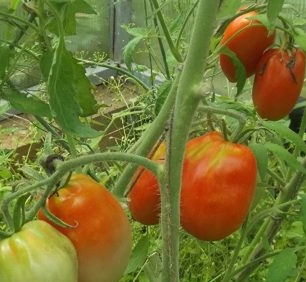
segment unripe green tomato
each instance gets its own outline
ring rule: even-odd
[[[54,228],[49,224],[40,220],[35,220],[27,223],[22,227],[20,231],[7,238],[0,241],[0,282],[78,282],[78,268],[76,251],[72,243],[69,239]]]

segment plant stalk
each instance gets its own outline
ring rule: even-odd
[[[201,0],[198,6],[195,22],[191,37],[189,48],[180,79],[172,118],[170,122],[170,128],[165,166],[166,170],[165,172],[167,183],[165,184],[166,196],[161,197],[162,212],[161,216],[162,226],[163,250],[163,259],[162,282],[179,282],[179,238],[180,216],[180,192],[182,171],[185,146],[194,113],[201,99],[202,89],[202,80],[206,66],[206,62],[209,51],[209,47],[215,24],[219,1]]]

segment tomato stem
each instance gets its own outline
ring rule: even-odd
[[[244,115],[238,113],[231,110],[225,109],[217,108],[210,106],[201,106],[198,108],[201,112],[202,111],[209,113],[213,113],[217,114],[224,115],[234,118],[238,121],[238,125],[231,135],[230,141],[236,142],[237,140],[237,138],[242,131],[245,126],[246,122],[246,119]]]
[[[70,160],[64,161],[57,165],[56,170],[52,175],[45,179],[41,181],[34,184],[28,186],[15,192],[10,194],[5,198],[3,200],[1,208],[5,222],[9,231],[15,232],[14,225],[14,221],[12,216],[10,212],[10,203],[14,200],[28,193],[43,187],[47,187],[44,192],[34,206],[30,210],[26,212],[25,217],[25,222],[32,220],[36,215],[38,211],[44,204],[48,196],[53,192],[56,185],[67,173],[73,171],[77,168],[84,165],[95,162],[110,161],[120,161],[131,162],[144,167],[149,170],[151,170],[153,174],[157,175],[159,167],[159,165],[152,161],[144,157],[138,156],[133,154],[125,153],[109,152],[107,153],[98,153],[91,155],[81,156]]]

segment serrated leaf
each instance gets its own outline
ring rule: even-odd
[[[306,145],[303,140],[299,135],[283,124],[275,122],[263,121],[263,125],[267,128],[272,130],[278,134],[279,136],[288,140],[295,144],[295,145],[299,150],[305,152],[306,154]]]
[[[57,122],[66,132],[82,137],[95,137],[99,135],[99,133],[81,122],[79,117],[83,115],[88,114],[95,111],[94,106],[95,102],[89,89],[85,89],[83,84],[86,79],[85,72],[81,66],[77,65],[75,60],[72,56],[71,52],[67,51],[63,45],[59,44],[52,58],[52,63],[48,78],[48,92],[50,96],[50,106],[54,117]],[[86,81],[84,85],[88,85]]]
[[[281,146],[280,145],[267,142],[263,145],[283,161],[287,163],[288,166],[300,172],[306,173],[306,171],[305,169],[300,162],[289,153],[288,152],[288,151]]]
[[[300,211],[301,216],[301,220],[303,224],[303,229],[306,235],[306,196],[305,194],[302,198],[301,205],[301,213]]]
[[[96,101],[91,91],[92,87],[90,80],[86,77],[85,70],[82,65],[78,64],[78,61],[72,56],[71,52],[64,50],[62,55],[66,58],[65,62],[68,64],[64,66],[67,71],[66,75],[68,80],[72,83],[73,93],[72,93],[75,97],[81,109],[81,116],[88,116],[94,114],[97,110],[97,106]],[[51,65],[53,61],[54,56],[54,52],[48,52],[44,54],[41,60],[40,67],[45,81],[47,81],[49,76]]]
[[[266,147],[262,144],[254,143],[250,143],[249,146],[250,150],[251,149],[255,156],[257,161],[257,167],[261,180],[263,181],[265,177],[267,171],[268,165],[268,152]]]
[[[126,274],[133,272],[139,268],[142,267],[146,260],[148,256],[149,246],[149,240],[148,236],[145,236],[141,237],[134,248],[126,270],[125,273]]]
[[[285,1],[283,0],[270,0],[268,1],[267,10],[267,16],[270,23],[274,26],[276,20],[279,13],[281,12],[282,8],[283,5]]]
[[[244,65],[241,62],[235,53],[225,46],[221,48],[220,53],[224,54],[230,57],[234,66],[235,70],[235,77],[237,80],[237,85],[236,83],[237,90],[236,97],[239,96],[239,95],[243,89],[246,81],[246,73]]]
[[[143,37],[141,36],[137,37],[136,37],[129,41],[125,46],[123,50],[124,61],[126,65],[129,70],[133,70],[132,69],[133,56],[138,45],[143,39]]]
[[[291,249],[285,249],[280,252],[274,259],[270,266],[269,266],[267,275],[266,282],[285,282],[292,273],[295,270],[297,261],[297,257],[293,250]]]
[[[5,99],[10,103],[13,108],[21,112],[36,115],[38,116],[51,118],[51,113],[49,105],[45,102],[41,100],[37,97],[32,95],[27,95],[24,93],[19,92],[18,90],[9,89],[4,92],[5,96]]]

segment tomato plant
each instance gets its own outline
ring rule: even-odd
[[[7,238],[0,241],[0,276],[2,282],[26,282],[41,281],[52,282],[56,281],[63,282],[77,282],[78,267],[76,251],[70,240],[46,222],[38,220],[34,220],[25,224],[20,231]]]
[[[140,168],[136,174],[131,190],[129,194],[129,208],[131,212],[133,219],[143,224],[148,225],[153,225],[159,223],[160,213],[160,193],[156,176],[154,175],[148,170]],[[160,162],[164,161],[165,153],[165,143],[162,143],[154,153],[151,159]]]
[[[132,241],[131,228],[128,219],[119,203],[107,189],[84,174],[74,174],[71,178],[68,184],[49,198],[46,204],[51,213],[65,222],[76,227],[70,228],[60,227],[46,218],[42,211],[39,212],[39,218],[46,220],[68,237],[73,243],[77,251],[79,267],[79,282],[114,282],[119,280],[123,273],[127,265],[130,256]]]
[[[221,134],[217,132],[211,132],[191,140],[187,143],[181,194],[181,225],[187,232],[202,240],[219,240],[224,238],[238,229],[245,219],[251,204],[255,190],[256,182],[257,169],[255,157],[248,147],[244,145],[232,143],[224,140]]]
[[[253,86],[253,90],[252,94],[253,102],[258,113],[261,117],[271,120],[278,120],[288,115],[296,103],[302,89],[305,72],[305,53],[300,49],[287,50],[274,48],[267,51],[263,56],[258,64]]]
[[[243,65],[246,73],[246,78],[254,74],[259,60],[266,49],[273,44],[275,37],[274,33],[270,34],[268,29],[258,20],[253,18],[258,15],[256,11],[251,11],[235,18],[226,28],[220,42],[221,46],[225,46],[236,55]],[[238,78],[237,77],[235,67],[232,58],[225,54],[220,54],[219,58],[221,69],[230,82],[236,82]]]

